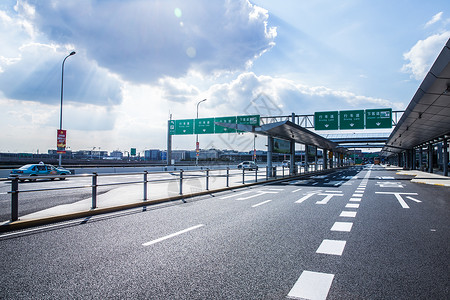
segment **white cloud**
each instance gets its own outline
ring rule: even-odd
[[[95,60],[101,66],[129,81],[137,83],[147,83],[154,82],[163,77],[182,77],[192,69],[208,74],[223,71],[241,70],[253,60],[273,46],[276,30],[267,26],[268,12],[244,0],[238,1],[212,1],[204,0],[182,1],[89,1],[80,5],[78,1],[58,1],[54,2],[29,0],[27,3],[35,8],[35,14],[32,20],[34,25],[51,40],[59,44],[73,44],[78,48],[84,49],[88,58]]]
[[[435,23],[436,23],[442,19],[443,12],[440,12],[436,14],[425,24],[425,27],[427,27]]]
[[[441,50],[443,48],[450,37],[450,31],[446,31],[439,34],[435,34],[423,40],[419,40],[408,52],[403,54],[404,59],[410,62],[403,65],[402,70],[403,72],[412,74],[410,75],[417,80],[421,80],[423,79]]]

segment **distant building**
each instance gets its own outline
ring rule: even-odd
[[[149,150],[145,150],[144,153],[145,160],[155,161],[159,161],[162,160],[162,154],[161,150],[155,149],[151,149]]]
[[[123,159],[123,152],[116,150],[114,151],[112,151],[109,156],[111,157],[109,158],[116,159]]]

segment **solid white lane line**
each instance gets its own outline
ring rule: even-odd
[[[200,225],[193,226],[175,233],[159,238],[152,241],[141,244],[144,246],[149,246],[154,244],[165,240],[179,235],[183,234],[192,230],[194,230],[203,226],[205,225],[203,224],[198,224]]]
[[[361,198],[350,198],[350,200],[348,201],[355,202],[361,202]]]
[[[284,191],[284,189],[276,188],[270,188],[267,190],[274,191]]]
[[[302,273],[292,288],[287,296],[288,298],[301,299],[311,299],[324,300],[326,299],[333,280],[334,278],[334,274],[330,274],[317,272],[307,271],[303,271]]]
[[[299,191],[303,189],[300,188],[292,191],[290,192],[293,193],[294,193]]]
[[[338,240],[330,240],[324,239],[318,249],[317,248],[316,253],[326,254],[333,255],[342,255],[344,248],[346,244],[346,241]]]
[[[227,196],[219,198],[221,199],[226,199],[231,198],[233,197],[242,195],[248,193],[253,192],[255,191],[243,191],[245,192],[236,193],[238,194],[234,194]]]
[[[335,222],[330,230],[333,231],[339,231],[346,232],[350,232],[353,224],[352,222]]]
[[[350,217],[352,218],[356,217],[357,212],[351,211],[342,211],[340,215],[340,217]]]
[[[252,205],[252,208],[265,204],[270,202],[273,200],[266,200],[268,201],[264,201],[254,205]]]
[[[329,193],[337,193],[341,194],[344,192],[337,190],[327,190],[324,192]]]
[[[359,208],[359,204],[347,203],[345,207],[348,208]]]

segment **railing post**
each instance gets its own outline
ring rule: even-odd
[[[256,168],[255,171],[255,182],[258,182],[257,174],[258,172],[258,168]]]
[[[242,184],[245,184],[245,169],[243,166],[242,171]]]
[[[227,172],[226,183],[226,187],[229,187],[229,167],[227,167]]]
[[[210,171],[208,167],[206,170],[206,190],[209,190],[209,171]]]
[[[180,189],[179,193],[180,195],[184,194],[182,193],[183,177],[183,169],[180,169],[180,180],[179,178],[180,182]]]
[[[17,221],[18,219],[18,195],[19,191],[18,187],[19,183],[19,179],[16,177],[17,178],[13,178],[11,182],[11,221]]]
[[[93,172],[92,181],[92,205],[91,209],[93,209],[97,208],[97,178],[98,174],[95,172]]]
[[[284,176],[284,164],[282,167],[282,176],[284,179],[285,174]]]
[[[144,195],[143,199],[145,202],[148,198],[147,197],[147,186],[148,180],[147,175],[148,177],[148,171],[144,171],[144,191],[143,189]]]

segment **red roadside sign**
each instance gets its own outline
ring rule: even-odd
[[[57,129],[57,153],[60,154],[64,154],[67,152],[65,151],[66,145],[66,130]]]

